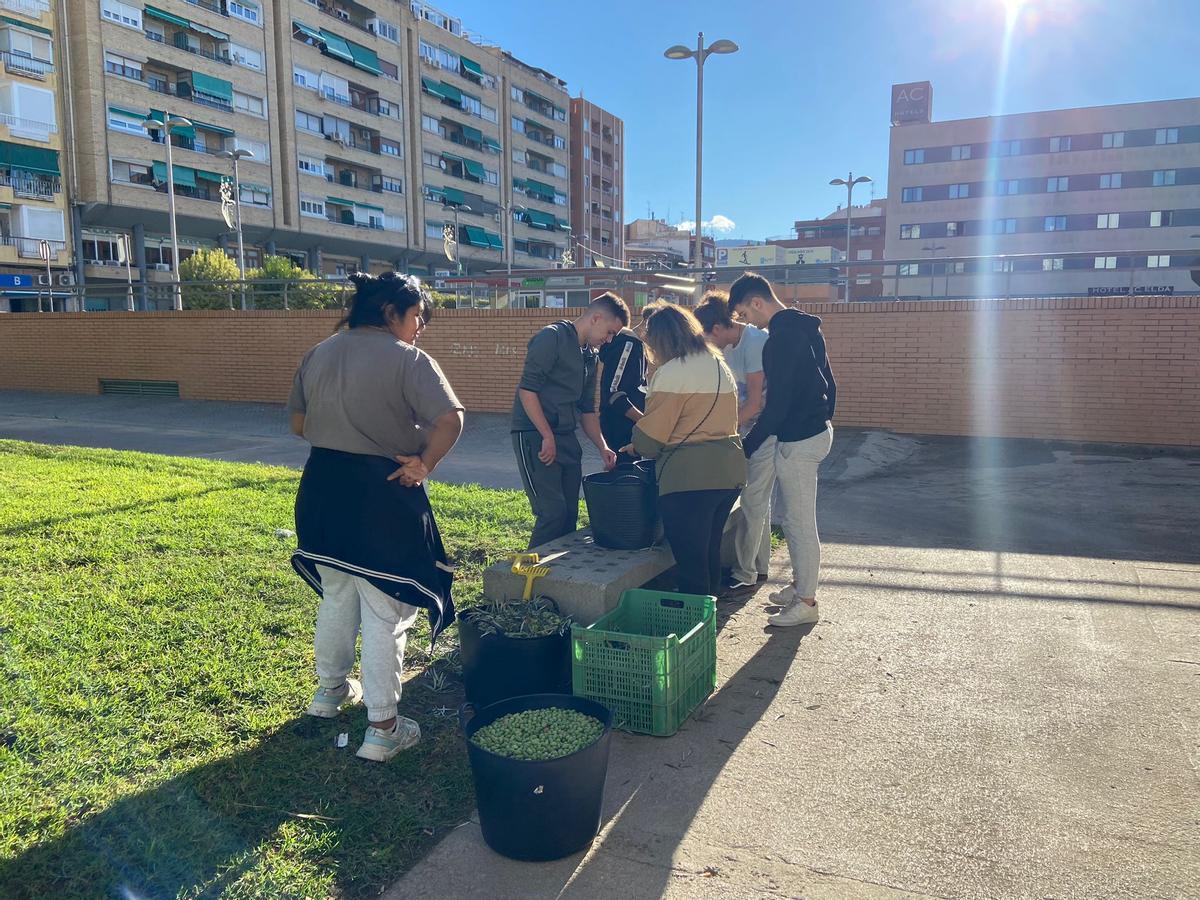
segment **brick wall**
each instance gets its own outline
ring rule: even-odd
[[[838,424],[932,434],[973,434],[1111,442],[1200,446],[1200,297],[910,303],[818,304],[804,307],[822,317],[839,386]],[[338,316],[331,311],[188,312],[0,315],[0,387],[95,393],[101,377],[178,381],[184,398],[283,402],[297,361],[310,346],[329,334]],[[508,411],[528,338],[536,329],[560,316],[554,310],[440,311],[420,342],[439,362],[470,410]]]

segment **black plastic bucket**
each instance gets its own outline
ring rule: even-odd
[[[589,475],[583,479],[583,489],[595,544],[605,548],[623,550],[639,549],[652,546],[659,534],[657,488],[653,461],[641,460],[635,463],[618,466],[611,471]]]
[[[499,854],[518,860],[543,861],[558,859],[587,848],[599,832],[613,716],[606,706],[589,699],[559,694],[540,694],[512,698],[477,710],[465,703],[459,713],[467,744],[482,832],[486,843]],[[481,728],[506,715],[527,710],[548,708],[572,709],[601,720],[605,730],[594,743],[566,757],[544,761],[517,760],[499,756],[476,745],[470,738]]]
[[[514,638],[499,634],[482,634],[468,610],[459,615],[460,656],[466,700],[480,707],[513,697],[530,694],[553,693],[570,693],[572,681],[570,633],[527,638]]]

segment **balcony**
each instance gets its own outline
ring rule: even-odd
[[[0,0],[0,8],[26,15],[37,19],[51,10],[48,0]]]
[[[0,51],[0,60],[4,62],[5,71],[9,74],[14,74],[43,80],[49,75],[55,73],[55,67],[53,62],[39,59],[6,51]]]
[[[62,192],[61,177],[48,177],[27,173],[0,172],[0,187],[7,187],[12,189],[15,197],[21,198],[43,200],[54,200],[54,195]]]
[[[40,246],[43,240],[39,238],[31,238],[5,234],[7,235],[0,236],[0,246],[14,247],[20,257],[30,259],[39,259],[41,254]],[[50,240],[48,242],[55,257],[67,250],[65,241]]]
[[[317,0],[316,4],[310,1],[319,11],[343,24],[350,25],[368,33],[375,34],[373,30],[368,27],[367,20],[375,17],[374,12],[356,4],[337,3],[324,0]]]
[[[228,13],[223,2],[215,2],[215,0],[184,0],[188,4],[194,6],[228,17]]]
[[[8,127],[11,131],[29,139],[48,140],[50,134],[58,133],[56,124],[19,117],[4,113],[0,113],[0,124]]]
[[[153,32],[145,32],[145,37],[152,42],[165,46],[171,46],[175,48],[194,55],[230,66],[232,66],[232,62],[227,51],[222,51],[214,44],[210,50],[199,44],[181,40],[166,40],[163,36]],[[180,31],[175,33],[176,37],[187,34],[187,32]]]

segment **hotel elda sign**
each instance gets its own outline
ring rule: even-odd
[[[891,124],[896,125],[930,122],[932,109],[932,86],[929,81],[893,85],[891,96]]]

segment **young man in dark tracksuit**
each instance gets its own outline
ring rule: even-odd
[[[734,282],[729,291],[729,308],[738,318],[770,332],[763,350],[763,368],[768,388],[764,410],[743,443],[745,455],[750,458],[769,436],[777,438],[774,461],[778,484],[784,500],[783,526],[793,570],[792,584],[771,597],[785,608],[768,619],[771,625],[788,626],[817,623],[819,617],[815,596],[818,583],[821,551],[816,522],[817,477],[819,465],[831,448],[833,432],[831,424],[836,400],[836,387],[818,317],[785,307],[776,296],[768,280],[755,273],[745,273]]]
[[[634,424],[643,416],[646,400],[646,358],[644,344],[637,331],[625,328],[610,342],[599,350],[600,374],[600,426],[607,445],[615,450],[629,445],[632,441]],[[642,327],[649,320],[656,308],[652,305],[642,310]],[[633,463],[635,458],[617,450],[618,463]]]
[[[619,296],[607,293],[596,299],[576,321],[558,321],[542,329],[530,340],[513,407],[511,429],[514,448],[524,487],[536,520],[528,548],[532,549],[576,530],[582,475],[582,450],[575,432],[578,424],[600,452],[605,468],[612,469],[617,458],[603,437],[594,404],[596,369],[596,349],[606,344],[629,323],[628,309]]]

